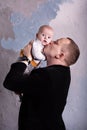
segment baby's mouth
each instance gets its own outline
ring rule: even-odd
[[[44,40],[45,43],[48,43],[46,42],[48,41]]]

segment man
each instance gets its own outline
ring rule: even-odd
[[[20,93],[23,93],[23,96],[20,108],[19,117],[18,129],[21,130],[65,130],[65,126],[62,118],[62,114],[65,106],[68,93],[68,88],[69,90],[71,76],[70,73],[70,68],[69,66],[75,63],[78,59],[80,52],[78,47],[74,41],[72,39],[68,38],[61,38],[45,46],[43,52],[46,57],[47,63],[47,67],[39,68],[35,69],[28,75],[29,74],[24,74],[24,72],[28,64],[28,60],[14,63],[11,66],[11,68],[4,81],[4,87],[12,91]],[[31,53],[30,55],[31,46],[29,44],[23,49],[24,53],[27,58],[30,57]]]

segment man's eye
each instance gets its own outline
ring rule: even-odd
[[[58,45],[57,41],[56,43],[55,41],[54,44]]]

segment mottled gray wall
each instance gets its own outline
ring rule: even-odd
[[[45,24],[49,24],[54,28],[55,34],[54,39],[56,39],[60,37],[70,37],[74,39],[80,47],[81,53],[80,57],[77,63],[71,67],[72,73],[72,79],[70,88],[67,100],[67,104],[64,111],[63,116],[66,126],[67,130],[87,130],[87,104],[86,100],[87,96],[87,87],[86,83],[87,77],[87,62],[86,58],[87,54],[87,48],[86,44],[87,38],[87,28],[86,30],[87,16],[86,14],[87,10],[87,1],[85,0],[84,1],[78,0],[25,0],[0,0],[0,130],[17,130],[18,113],[19,111],[20,103],[18,97],[12,92],[8,90],[3,87],[3,81],[6,75],[10,68],[11,63],[15,61],[17,58],[19,54],[20,49],[27,43],[32,39],[35,38],[35,35],[40,25]]]

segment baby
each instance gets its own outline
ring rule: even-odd
[[[48,44],[52,41],[54,32],[52,27],[48,25],[44,25],[40,26],[40,27],[37,33],[36,34],[36,38],[37,39],[33,40],[32,49],[32,57],[34,60],[32,63],[32,59],[28,59],[31,61],[32,66],[36,67],[38,62],[39,63],[41,62],[39,61],[45,60],[45,57],[43,53],[42,52],[42,51],[44,47],[44,46]],[[21,56],[23,56],[23,48],[20,53]],[[36,63],[36,64],[33,63],[37,62]]]

